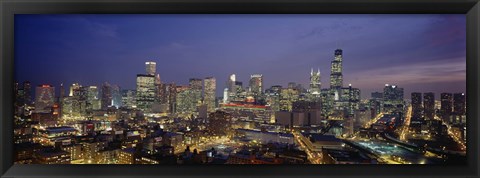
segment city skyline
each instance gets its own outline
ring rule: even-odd
[[[14,134],[15,164],[238,164],[429,164],[466,165],[467,137],[467,106],[465,90],[466,80],[464,39],[464,17],[453,15],[390,15],[386,16],[366,15],[357,16],[339,15],[227,15],[223,16],[203,15],[133,15],[129,16],[101,15],[58,16],[54,15],[26,16],[16,17],[16,81],[14,85]],[[324,25],[310,31],[314,23]],[[30,29],[40,32],[31,36]],[[448,24],[445,28],[433,29]]]
[[[465,67],[465,18],[460,15],[317,15],[266,16],[258,15],[227,15],[222,17],[205,15],[171,15],[159,16],[137,15],[133,16],[97,15],[47,15],[33,16],[24,15],[17,17],[16,36],[16,68],[15,73],[17,81],[30,80],[34,86],[39,84],[48,83],[57,87],[62,83],[67,86],[75,82],[85,85],[100,85],[105,82],[118,85],[123,89],[135,89],[135,74],[144,73],[143,61],[153,61],[157,63],[157,71],[164,83],[188,84],[188,78],[202,78],[213,76],[217,79],[216,97],[221,96],[229,75],[235,73],[239,81],[247,83],[251,74],[263,74],[264,89],[276,84],[286,87],[288,82],[298,82],[308,89],[310,69],[320,69],[322,88],[329,88],[330,62],[333,58],[333,50],[341,47],[344,51],[344,87],[351,83],[353,87],[360,88],[363,99],[370,98],[370,92],[380,91],[386,83],[405,88],[405,97],[410,98],[410,92],[434,92],[437,99],[442,92],[460,93],[465,91],[466,78]],[[382,34],[373,30],[384,26],[389,33]],[[404,24],[400,29],[389,28],[393,23]],[[185,28],[199,23],[204,24],[201,28]],[[435,34],[439,36],[449,35],[448,38],[433,38]],[[91,43],[91,39],[102,39],[96,43]],[[166,29],[156,24],[168,24]],[[54,30],[46,24],[57,25]],[[34,28],[37,33],[28,35]],[[215,67],[215,70],[207,70],[206,67]],[[218,46],[222,42],[230,45]],[[151,28],[143,29],[148,23]],[[374,39],[379,44],[371,44]],[[43,75],[34,75],[39,71]],[[377,67],[372,71],[372,64]],[[369,38],[373,40],[358,40]],[[128,46],[125,42],[132,42]]]

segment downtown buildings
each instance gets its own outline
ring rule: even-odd
[[[395,85],[385,85],[382,92],[373,92],[370,101],[361,101],[359,88],[355,88],[350,84],[344,86],[343,63],[343,50],[336,49],[331,62],[330,86],[322,88],[320,70],[307,72],[304,78],[309,78],[308,90],[296,82],[289,82],[287,86],[275,85],[269,87],[264,84],[267,79],[261,74],[250,74],[247,82],[239,81],[236,74],[230,75],[223,91],[223,98],[217,98],[216,93],[219,84],[215,77],[190,76],[187,85],[162,82],[156,68],[156,62],[146,62],[144,73],[136,75],[135,90],[121,90],[119,86],[106,82],[98,86],[83,86],[78,83],[71,84],[67,96],[62,84],[59,98],[55,97],[55,88],[50,85],[41,85],[36,88],[34,107],[20,103],[28,101],[30,84],[24,83],[23,89],[17,85],[18,110],[16,135],[15,139],[18,144],[31,144],[39,146],[41,151],[33,153],[34,146],[21,154],[22,159],[17,162],[42,162],[37,158],[22,155],[38,155],[50,151],[47,147],[57,148],[52,153],[61,156],[50,158],[62,163],[100,164],[168,164],[243,163],[252,162],[266,164],[275,164],[287,162],[304,163],[316,163],[296,138],[302,138],[319,154],[336,153],[334,157],[322,162],[335,163],[359,163],[363,160],[342,160],[341,154],[360,155],[360,151],[345,144],[344,138],[364,137],[359,133],[366,133],[370,139],[377,139],[381,133],[395,133],[401,130],[408,105],[404,97],[404,89]],[[436,110],[434,93],[412,93],[412,109],[415,117],[432,120],[430,124],[420,124],[420,134],[444,135],[444,126],[433,121],[438,114]],[[442,94],[442,112],[446,116],[465,114],[465,94]],[[253,154],[252,150],[270,150],[274,150],[263,153]],[[464,130],[455,130],[456,126],[452,126],[452,132],[459,133]],[[380,161],[369,157],[368,163]],[[234,150],[243,147],[247,147],[242,150]]]

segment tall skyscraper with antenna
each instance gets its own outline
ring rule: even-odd
[[[334,59],[331,63],[331,67],[330,84],[330,88],[333,89],[341,89],[343,86],[343,73],[342,75],[343,69],[342,63],[343,59],[342,55],[343,51],[340,49],[336,49],[334,55]]]

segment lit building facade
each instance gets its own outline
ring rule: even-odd
[[[153,104],[155,100],[155,77],[152,75],[137,74],[136,87],[136,107],[144,111],[150,111]]]
[[[342,64],[343,58],[343,51],[340,49],[336,49],[334,55],[334,59],[331,63],[331,67],[330,84],[330,88],[333,89],[339,89],[343,87],[343,73],[342,75],[343,68]]]
[[[156,62],[147,62],[145,63],[146,67],[146,74],[149,75],[155,75],[156,73]]]
[[[312,68],[310,75],[310,84],[309,93],[313,95],[319,96],[321,91],[321,78],[320,72],[319,68],[317,72],[312,71],[314,70]]]
[[[216,79],[213,77],[208,77],[204,79],[204,86],[205,84],[204,91],[204,102],[207,106],[208,113],[214,111],[216,106],[215,105],[216,83]]]

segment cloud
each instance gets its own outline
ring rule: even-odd
[[[379,85],[382,83],[395,83],[405,85],[437,83],[440,82],[453,82],[466,81],[466,65],[465,58],[456,58],[454,59],[440,60],[417,63],[408,63],[403,65],[399,65],[391,67],[386,67],[364,71],[352,74],[352,76],[363,76],[356,81],[360,85],[365,85],[366,88],[370,85]]]

